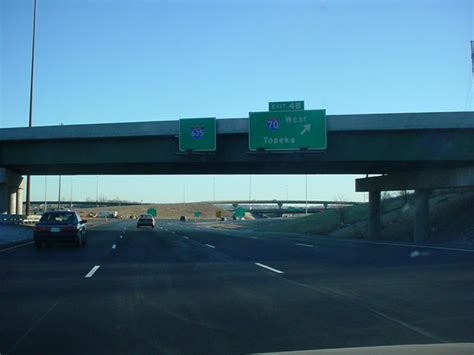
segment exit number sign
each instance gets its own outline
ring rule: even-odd
[[[304,101],[285,101],[283,102],[270,102],[269,105],[269,111],[283,111],[304,110]]]

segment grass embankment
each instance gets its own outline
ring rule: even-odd
[[[211,219],[216,218],[216,211],[221,211],[222,217],[231,217],[233,213],[221,209],[209,203],[178,203],[174,204],[158,204],[142,205],[120,206],[109,207],[89,208],[83,208],[77,209],[78,212],[87,213],[92,212],[97,213],[101,211],[117,211],[121,215],[128,218],[131,214],[137,216],[141,214],[146,214],[146,211],[150,208],[155,208],[157,211],[157,219],[177,219],[183,215],[193,219],[194,217],[194,212],[200,211],[201,213],[200,219]]]
[[[268,231],[303,233],[325,235],[344,238],[368,238],[368,204],[366,203],[344,208],[327,210],[320,213],[288,220],[283,219],[277,220],[260,220],[251,224],[253,229]],[[441,190],[433,192],[430,199],[430,220],[432,231],[432,240],[442,241],[458,239],[474,240],[474,190]],[[381,239],[390,240],[413,240],[414,207],[415,199],[413,193],[405,196],[399,196],[382,200],[381,205],[382,214],[381,218],[382,224]]]

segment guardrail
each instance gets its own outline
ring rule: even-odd
[[[30,215],[25,219],[23,220],[23,224],[36,224],[41,219],[41,215]]]
[[[1,215],[0,216],[0,224],[18,225],[19,224],[35,224],[40,220],[41,216],[42,215],[25,215],[7,214],[3,214]]]

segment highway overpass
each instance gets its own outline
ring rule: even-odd
[[[18,213],[21,208],[21,175],[134,174],[387,174],[395,177],[389,181],[381,180],[362,180],[358,182],[359,191],[369,191],[370,215],[370,238],[377,239],[380,233],[380,192],[386,187],[411,188],[412,178],[403,178],[402,174],[415,174],[418,201],[417,205],[415,236],[416,240],[424,240],[429,234],[429,227],[427,223],[429,190],[445,186],[444,179],[432,178],[442,174],[449,175],[448,181],[451,187],[474,186],[474,173],[470,170],[474,163],[474,112],[436,112],[432,113],[413,113],[334,115],[327,115],[327,149],[323,151],[271,152],[250,152],[248,146],[248,118],[217,120],[217,150],[212,153],[179,153],[178,143],[179,121],[168,121],[17,128],[0,129],[0,213]],[[405,180],[406,184],[396,183]]]
[[[248,118],[217,120],[217,149],[215,153],[203,154],[179,154],[178,143],[179,121],[169,121],[14,128],[0,129],[0,166],[24,175],[132,174],[380,174],[429,169],[468,166],[474,164],[474,112],[453,112],[444,113],[363,114],[359,115],[327,115],[327,149],[323,151],[279,152],[248,152]]]
[[[254,215],[280,217],[284,215],[299,215],[307,213],[309,214],[318,213],[326,209],[319,207],[308,207],[308,209],[302,208],[293,209],[289,208],[275,208],[256,207],[247,211]]]
[[[221,205],[229,204],[235,206],[241,205],[260,204],[277,204],[280,208],[284,205],[295,204],[300,204],[302,205],[307,203],[309,205],[322,205],[326,206],[331,205],[341,205],[348,206],[362,203],[361,202],[347,201],[340,201],[318,200],[287,200],[283,199],[263,200],[248,200],[229,200],[209,201],[206,202],[211,203],[216,205],[223,204]]]

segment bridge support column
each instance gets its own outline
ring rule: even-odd
[[[369,217],[368,236],[370,240],[376,240],[380,238],[381,223],[380,206],[380,195],[381,197],[380,191],[369,191]]]
[[[9,210],[8,212],[8,188],[6,183],[1,183],[0,181],[0,214],[8,214]]]
[[[419,189],[415,191],[415,209],[414,232],[414,242],[422,242],[429,239],[430,233],[429,208],[429,202],[430,190],[426,189]]]
[[[16,192],[16,214],[21,215],[23,214],[23,195],[24,185],[23,178]]]
[[[17,214],[18,210],[18,197],[21,202],[22,196],[22,192],[18,191],[23,188],[22,183],[22,176],[12,171],[5,168],[0,168],[0,214]],[[22,210],[21,206],[22,204],[20,202],[20,210]]]
[[[16,198],[17,194],[16,193],[17,189],[15,188],[10,187],[8,188],[9,202],[9,214],[16,214]]]

